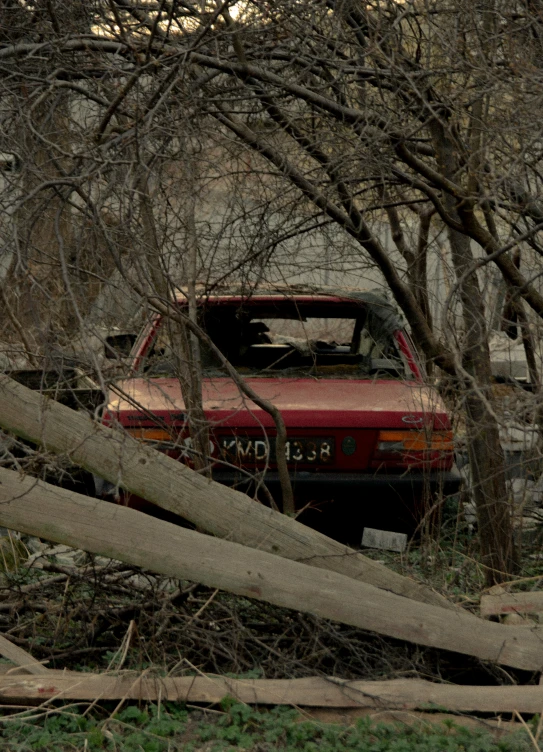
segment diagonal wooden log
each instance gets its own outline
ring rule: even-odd
[[[49,674],[49,670],[32,656],[23,649],[9,641],[6,637],[0,634],[0,654],[12,662],[20,668],[30,673],[37,675]]]
[[[178,579],[185,579],[284,607],[312,614],[422,645],[431,646],[474,656],[482,660],[534,671],[543,669],[543,630],[489,623],[461,610],[449,611],[437,606],[416,602],[334,572],[323,570],[180,527],[142,514],[134,510],[82,496],[0,467],[0,525],[133,564]]]
[[[164,700],[183,702],[218,703],[227,695],[245,703],[263,705],[291,705],[307,707],[392,709],[445,708],[450,711],[465,712],[508,713],[515,711],[539,714],[543,705],[543,688],[538,686],[462,686],[436,683],[414,679],[404,679],[384,681],[350,681],[321,677],[311,677],[287,680],[242,680],[210,675],[193,677],[163,677],[137,674],[109,675],[54,671],[48,677],[0,676],[0,698],[92,700],[109,700],[128,699],[149,701]]]
[[[135,440],[120,428],[108,428],[91,419],[86,413],[74,411],[19,384],[5,375],[0,375],[0,427],[60,455],[67,455],[72,462],[116,485],[192,522],[200,529],[226,539],[325,569],[331,570],[424,603],[430,603],[454,610],[456,606],[439,594],[336,542],[288,517],[252,501],[246,495],[207,479],[184,465]]]

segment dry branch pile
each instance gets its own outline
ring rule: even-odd
[[[103,669],[111,662],[118,669],[122,653],[119,648],[131,624],[129,649],[125,653],[124,667],[136,669],[149,664],[162,666],[168,671],[175,667],[182,674],[196,666],[202,671],[220,674],[245,674],[253,672],[271,678],[335,675],[350,679],[418,675],[453,678],[478,664],[439,651],[421,648],[324,619],[235,596],[193,583],[168,579],[116,562],[87,556],[87,562],[71,565],[57,563],[57,557],[46,553],[28,571],[23,563],[18,572],[9,575],[0,591],[0,626],[11,641],[23,647],[52,668],[74,668],[83,662]],[[493,680],[491,667],[484,671],[488,680]]]

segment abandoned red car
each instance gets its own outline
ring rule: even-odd
[[[399,531],[410,527],[436,493],[451,494],[458,490],[460,476],[455,468],[451,424],[444,405],[436,391],[425,384],[422,369],[413,346],[394,307],[375,292],[298,292],[284,291],[215,295],[200,300],[198,323],[253,389],[279,407],[287,428],[286,457],[301,518],[330,534],[344,534],[359,544],[364,525]],[[133,435],[185,461],[190,461],[191,443],[187,430],[185,409],[172,355],[169,319],[156,315],[147,323],[131,351],[132,376],[118,384],[121,390],[111,394],[105,420],[117,420]],[[275,495],[279,486],[275,458],[275,427],[270,415],[242,396],[211,350],[202,345],[203,405],[210,428],[210,459],[214,480],[253,493],[262,482]],[[178,306],[187,306],[185,298],[180,296]]]

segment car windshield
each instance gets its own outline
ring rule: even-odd
[[[382,328],[360,303],[348,303],[322,306],[317,303],[303,304],[293,300],[262,304],[253,301],[242,308],[237,305],[211,305],[199,312],[199,323],[222,353],[240,373],[253,376],[294,375],[308,375],[316,377],[353,377],[404,378],[409,377],[393,336]],[[150,376],[176,376],[176,360],[174,356],[175,326],[169,319],[160,320],[155,341],[140,365],[140,370]],[[219,360],[209,347],[200,346],[203,375],[218,375],[224,373]]]

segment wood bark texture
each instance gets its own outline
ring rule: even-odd
[[[542,629],[531,630],[484,621],[460,610],[452,612],[433,605],[413,601],[337,573],[316,568],[183,528],[148,516],[129,508],[82,496],[0,467],[0,525],[29,534],[136,565],[173,578],[192,581],[279,606],[305,612],[403,640],[471,655],[483,660],[534,671],[543,670]]]
[[[4,375],[0,375],[0,427],[60,455],[66,455],[76,464],[116,485],[192,522],[199,528],[220,537],[321,568],[331,570],[418,601],[456,610],[456,606],[439,594],[389,569],[287,517],[251,500],[245,495],[203,477],[181,463],[135,440],[122,430],[106,428],[82,412],[76,412],[25,387]]]

